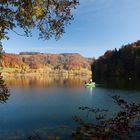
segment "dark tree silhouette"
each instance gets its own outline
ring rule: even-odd
[[[7,101],[9,96],[10,96],[8,88],[5,83],[1,74],[0,72],[0,102],[2,103],[6,102],[6,99]],[[2,46],[0,46],[1,50],[0,48],[0,62],[1,64],[2,56]]]
[[[139,43],[140,41],[137,41],[137,42],[123,46],[119,50],[115,49],[114,50],[105,52],[105,54],[97,59],[93,64],[92,67],[93,73],[95,77],[100,78],[117,77],[121,77],[129,79],[140,78],[140,43]]]
[[[9,95],[10,96],[8,88],[5,83],[2,76],[1,77],[1,72],[0,75],[0,103],[5,103],[8,99]]]

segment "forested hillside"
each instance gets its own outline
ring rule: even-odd
[[[57,74],[64,73],[68,75],[69,74],[82,75],[86,75],[90,73],[91,67],[92,62],[93,64],[93,59],[89,58],[85,58],[79,54],[77,53],[71,53],[57,54],[53,54],[34,52],[22,52],[19,54],[9,54],[7,53],[3,54],[3,58],[0,65],[3,71],[3,72],[14,73],[23,73],[21,74],[28,73],[34,73]]]
[[[104,55],[100,57],[94,62],[92,66],[92,70],[95,76],[99,78],[109,78],[113,77],[130,78],[128,79],[136,78],[140,78],[140,41],[138,41],[136,42],[122,46],[121,48],[117,50],[118,49],[110,50],[106,51]]]

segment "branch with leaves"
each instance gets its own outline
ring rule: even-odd
[[[102,140],[102,139],[106,140],[115,138],[123,140],[123,139],[134,138],[140,138],[139,132],[140,130],[140,125],[138,121],[138,120],[140,116],[140,104],[130,103],[129,103],[123,99],[119,96],[114,96],[112,97],[114,101],[114,102],[118,104],[121,108],[121,111],[118,112],[115,117],[109,118],[106,117],[106,114],[103,113],[108,111],[107,110],[101,109],[97,109],[86,107],[80,107],[79,109],[83,111],[86,111],[89,115],[89,113],[93,113],[94,115],[95,121],[88,123],[85,121],[81,119],[82,118],[78,116],[74,116],[73,118],[79,125],[75,131],[72,135],[75,139],[80,140],[90,140],[94,139],[98,140]]]
[[[36,28],[39,32],[39,38],[44,39],[48,39],[53,36],[57,39],[59,39],[61,35],[65,32],[64,30],[64,26],[71,22],[68,22],[73,19],[72,10],[79,4],[79,0],[23,0],[1,0],[0,3],[0,41],[3,39],[9,39],[8,35],[8,31],[10,31],[10,30],[15,32],[19,35],[21,33],[16,32],[16,28],[19,27],[21,30],[22,28],[24,32],[22,35],[28,36],[32,36],[32,29]]]
[[[1,77],[1,72],[0,75],[0,103],[5,103],[8,99],[10,95],[9,92],[8,88],[4,81],[2,75]]]

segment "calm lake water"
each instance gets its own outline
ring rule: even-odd
[[[125,99],[131,102],[135,102],[140,103],[140,82],[127,82],[125,83],[121,81],[113,82],[115,81],[105,82],[107,81],[101,82],[97,82],[97,86],[94,88],[89,88],[87,89],[83,87],[84,82],[90,78],[82,77],[71,77],[67,78],[57,77],[41,77],[37,76],[35,77],[17,77],[11,78],[13,77],[4,78],[10,90],[10,96],[6,103],[0,104],[0,140],[24,140],[28,138],[28,136],[32,135],[36,132],[40,132],[43,137],[52,133],[56,135],[60,135],[64,139],[66,140],[71,133],[74,128],[77,124],[73,121],[72,116],[76,115],[80,115],[82,117],[86,119],[86,113],[79,111],[78,107],[82,106],[97,107],[108,109],[113,113],[119,109],[117,105],[113,103],[111,96],[116,95],[121,95]]]

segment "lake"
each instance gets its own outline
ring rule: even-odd
[[[53,134],[62,137],[62,139],[67,139],[77,124],[73,121],[72,116],[79,115],[86,119],[86,113],[79,111],[78,107],[82,106],[97,107],[108,109],[113,113],[119,109],[117,105],[113,103],[111,96],[116,95],[121,95],[122,97],[130,102],[140,103],[140,84],[137,82],[126,82],[125,84],[121,81],[113,82],[115,81],[108,82],[104,81],[100,82],[97,82],[97,86],[94,88],[84,88],[83,83],[90,79],[86,77],[80,77],[76,76],[70,77],[53,77],[33,76],[31,77],[8,77],[4,78],[7,85],[8,85],[10,92],[10,96],[6,103],[0,104],[0,140],[24,140],[28,138],[28,136],[34,135],[36,132],[40,133],[44,137]]]

